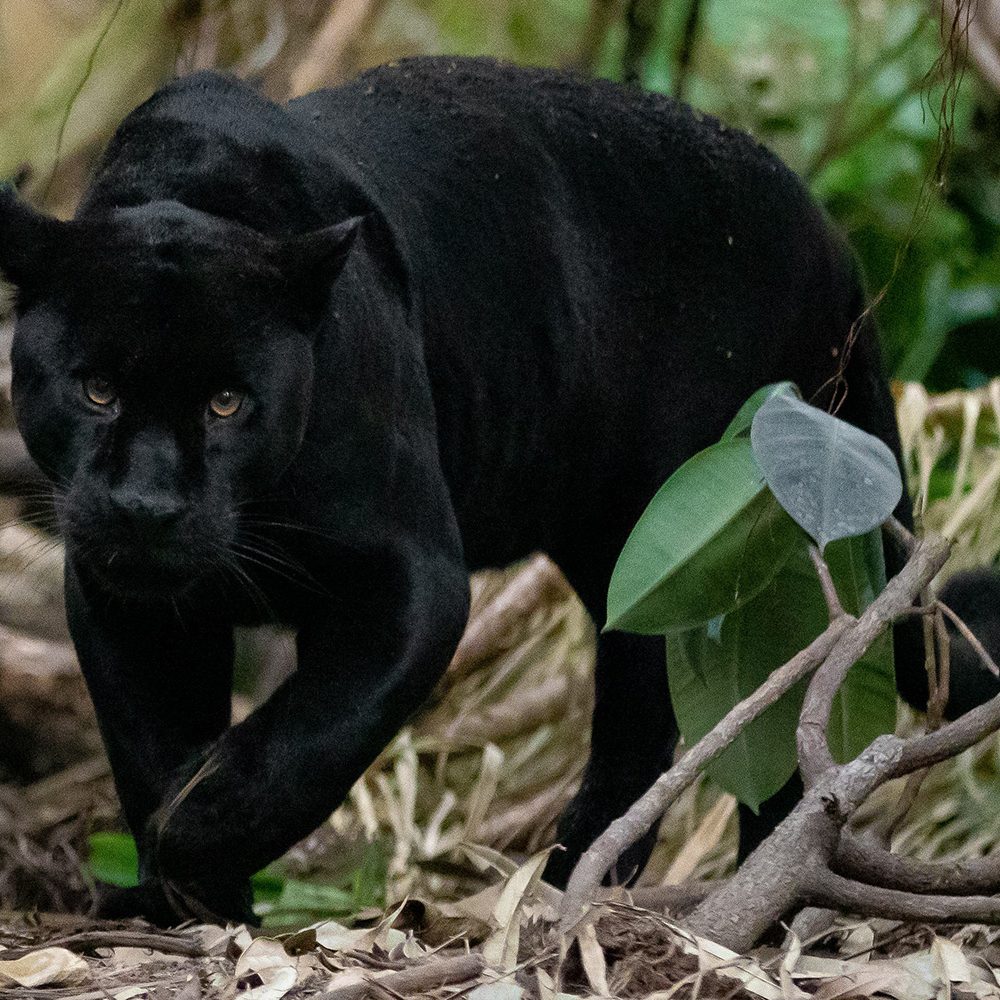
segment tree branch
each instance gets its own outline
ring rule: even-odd
[[[893,620],[908,612],[918,594],[931,581],[947,560],[950,550],[949,542],[934,536],[928,536],[917,544],[906,564],[841,639],[811,681],[804,699],[797,736],[800,766],[804,782],[808,788],[828,769],[835,766],[827,741],[827,731],[834,698],[849,670]]]
[[[675,83],[673,90],[675,96],[679,101],[684,99],[693,62],[693,56],[701,21],[701,10],[702,0],[691,0],[683,32],[680,49],[678,53]]]
[[[825,870],[814,874],[810,891],[812,903],[855,913],[876,914],[883,918],[916,922],[977,923],[1000,923],[1000,898],[987,896],[924,895],[860,883]]]
[[[837,874],[868,885],[894,889],[913,894],[938,894],[944,892],[954,896],[987,895],[995,892],[1000,884],[1000,856],[971,859],[963,861],[929,862],[902,857],[845,831],[832,866]]]
[[[902,741],[890,735],[878,738],[862,755],[848,764],[828,770],[809,789],[793,811],[747,859],[725,886],[711,895],[691,913],[685,923],[691,931],[740,952],[750,949],[772,925],[796,908],[807,905],[824,905],[825,897],[815,891],[837,850],[841,827],[873,790],[884,782],[902,753]]]
[[[820,580],[823,594],[831,621],[845,614],[844,608],[841,603],[828,566],[816,545],[809,545],[809,554]]]
[[[347,57],[352,47],[383,12],[386,0],[342,0],[333,6],[311,43],[306,56],[292,72],[289,91],[291,97],[302,95],[322,86],[330,86],[341,81],[349,67]]]
[[[577,60],[577,67],[584,75],[593,76],[609,31],[620,14],[624,0],[592,0],[587,23],[584,32]]]
[[[846,615],[832,622],[825,631],[806,648],[777,670],[751,695],[737,705],[669,770],[663,774],[623,816],[613,822],[582,856],[575,867],[564,895],[561,910],[561,926],[567,934],[584,915],[604,876],[621,854],[641,838],[685,789],[693,783],[705,766],[735,740],[745,727],[823,661],[855,619]]]
[[[561,903],[561,927],[566,933],[582,919],[603,877],[621,853],[637,841],[711,760],[727,747],[746,726],[803,677],[816,670],[803,707],[798,734],[800,761],[808,787],[815,786],[821,774],[825,779],[745,864],[730,885],[713,894],[694,912],[712,932],[723,933],[719,920],[730,903],[737,907],[731,913],[740,913],[747,898],[761,899],[760,885],[768,886],[766,904],[757,906],[761,921],[748,921],[735,939],[743,941],[748,933],[759,936],[762,921],[764,929],[803,899],[803,873],[820,858],[824,871],[835,853],[841,825],[873,788],[886,780],[890,763],[894,768],[903,752],[901,742],[894,740],[890,762],[884,741],[877,741],[866,753],[882,762],[882,769],[874,773],[866,755],[840,769],[835,767],[825,737],[834,695],[850,668],[894,619],[908,612],[916,598],[945,562],[951,549],[947,542],[932,536],[917,543],[906,565],[858,619],[845,615],[836,616],[827,629],[810,646],[772,674],[757,691],[734,708],[595,841],[577,864]],[[842,818],[833,823],[828,814],[831,801]],[[796,816],[791,834],[778,834]],[[795,844],[812,845],[811,853],[802,854]],[[841,605],[828,597],[832,613]],[[743,874],[748,868],[756,880],[747,881]],[[764,850],[765,861],[752,862]],[[812,826],[813,835],[805,836],[803,829]]]
[[[624,83],[632,85],[642,83],[647,55],[655,38],[662,0],[629,0],[626,10],[626,23],[627,31],[622,63],[623,70],[622,77]]]
[[[936,731],[912,738],[907,742],[902,756],[893,769],[891,778],[900,777],[958,755],[1000,729],[1000,695],[998,695]]]

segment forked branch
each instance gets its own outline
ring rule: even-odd
[[[596,841],[577,864],[562,902],[562,926],[567,932],[584,917],[601,881],[621,853],[638,840],[712,759],[734,740],[741,730],[801,678],[813,674],[801,712],[798,739],[800,765],[807,790],[802,802],[729,880],[708,894],[686,919],[691,930],[737,950],[749,949],[777,921],[804,906],[824,906],[907,920],[1000,922],[1000,900],[990,897],[1000,882],[1000,861],[988,859],[947,866],[901,858],[878,846],[861,842],[844,826],[873,790],[891,779],[911,774],[957,754],[1000,728],[1000,696],[933,732],[904,741],[892,736],[881,737],[853,762],[837,766],[830,753],[826,737],[834,696],[851,668],[894,620],[909,613],[948,558],[950,547],[944,540],[930,536],[918,542],[896,524],[896,535],[910,555],[904,567],[858,619],[844,614],[821,557],[813,554],[831,616],[830,625],[808,648],[780,668],[751,696],[739,704]],[[934,604],[925,609],[941,622],[942,609]]]

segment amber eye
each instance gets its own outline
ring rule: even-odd
[[[100,407],[108,407],[116,402],[117,396],[112,384],[106,379],[99,376],[93,376],[84,380],[83,385],[84,392],[88,400],[93,404]]]
[[[244,398],[243,394],[232,390],[223,390],[212,397],[209,403],[209,409],[214,416],[221,418],[231,417],[239,410]]]

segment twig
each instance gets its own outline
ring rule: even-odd
[[[373,986],[392,995],[412,996],[465,982],[479,977],[487,967],[482,954],[469,954],[455,957],[426,962],[414,967],[317,994],[323,1000],[364,1000],[376,992]]]
[[[548,600],[568,592],[568,585],[557,567],[544,555],[536,553],[497,595],[470,620],[453,657],[442,684],[450,686],[458,678],[469,672],[475,664],[505,648],[510,642],[509,633],[514,625],[522,622],[531,611]]]
[[[117,0],[116,5],[100,31],[86,62],[83,73],[68,102],[58,130],[52,168],[46,183],[41,200],[45,201],[48,197],[58,169],[67,127],[78,99],[93,73],[97,55],[124,6],[125,0]]]
[[[903,754],[892,770],[891,778],[900,777],[958,755],[1000,729],[1000,694],[936,731],[912,738],[906,743]]]
[[[891,890],[834,875],[830,869],[838,864],[842,827],[862,802],[878,785],[952,757],[1000,728],[1000,695],[939,730],[904,742],[893,736],[880,737],[854,762],[825,770],[817,777],[798,806],[745,863],[725,887],[710,895],[687,919],[691,930],[740,952],[750,948],[770,926],[788,912],[801,905],[836,906],[858,912],[901,919],[1000,922],[1000,899],[958,895],[949,881],[935,884],[945,891],[940,895]],[[911,869],[910,878],[939,874],[900,860],[894,866]],[[985,861],[973,874],[985,877],[989,873]],[[960,887],[969,886],[969,874],[956,878]],[[819,670],[827,670],[831,657]]]
[[[833,699],[847,672],[891,621],[904,614],[946,561],[950,548],[946,541],[929,536],[918,543],[905,566],[857,620],[851,624],[817,670],[809,686],[800,717],[798,736],[800,766],[807,792],[796,808],[746,861],[726,886],[713,893],[688,916],[687,925],[695,932],[741,952],[752,946],[769,927],[793,910],[803,906],[849,905],[867,913],[902,912],[911,901],[899,896],[885,896],[885,890],[844,879],[846,886],[836,881],[831,872],[844,825],[872,791],[891,778],[927,766],[944,748],[937,734],[927,734],[914,740],[916,753],[895,736],[880,737],[853,762],[837,767],[830,756],[826,733]],[[966,725],[954,732],[955,723],[938,732],[952,731],[946,744],[949,749],[979,733],[976,725]],[[975,897],[966,908],[984,920],[1000,912],[1000,901],[984,905]],[[921,913],[934,920],[934,904],[940,901],[928,896]],[[997,719],[974,719],[980,727],[993,723],[1000,727],[1000,696]]]
[[[989,31],[975,19],[975,9],[966,26],[966,53],[971,59],[986,83],[990,85],[994,91],[1000,92],[1000,55],[995,39],[991,38]],[[955,19],[959,18],[959,4],[954,0],[945,0],[945,6]]]
[[[385,0],[342,0],[333,6],[314,38],[305,57],[293,71],[290,83],[290,97],[298,96],[322,86],[329,86],[340,81],[344,75],[346,56],[355,40],[362,35],[381,13],[385,5]]]
[[[917,546],[917,538],[895,517],[890,517],[882,526],[882,530],[909,556]]]
[[[852,912],[868,914],[876,913],[883,918],[916,922],[975,923],[1000,923],[1000,898],[993,896],[967,896],[915,894],[893,889],[863,884],[827,871],[815,874],[810,889],[811,898],[814,903]]]
[[[921,593],[921,599],[926,610],[922,621],[925,655],[925,670],[928,686],[927,716],[925,731],[933,731],[939,728],[943,718],[948,696],[948,678],[950,671],[950,656],[948,652],[947,637],[940,611],[930,599],[929,589],[925,588]],[[912,807],[929,771],[925,768],[909,776],[894,811],[882,832],[881,839],[886,848],[890,847],[892,838]]]
[[[677,69],[673,94],[679,101],[684,99],[693,61],[693,56],[701,21],[701,10],[702,0],[691,0],[683,31],[681,43],[677,59]]]
[[[831,785],[840,786],[865,765],[865,755],[843,768],[835,769],[826,735],[833,699],[847,672],[894,619],[907,612],[914,600],[945,563],[951,547],[945,540],[930,536],[917,544],[908,562],[857,620],[845,614],[834,619],[823,634],[804,651],[773,673],[755,693],[738,705],[618,819],[584,853],[573,872],[561,906],[561,928],[565,934],[583,918],[598,885],[619,855],[646,833],[680,792],[691,784],[702,768],[735,739],[742,729],[802,677],[817,669],[806,695],[797,736],[801,769],[808,788],[816,784],[820,776],[832,771],[824,786],[824,795],[846,795],[845,791],[830,792]],[[765,928],[795,902],[801,902],[801,883],[790,888],[786,857],[774,862],[774,871],[760,874],[760,882],[769,884],[775,893],[762,910]],[[718,930],[720,900],[734,903],[756,883],[749,882],[734,895],[728,887],[710,896],[696,911],[707,924]],[[832,857],[839,828],[827,818],[814,820],[828,841],[823,850],[801,859],[798,866],[804,873],[807,860]],[[863,793],[857,804],[879,783],[887,779],[881,772],[872,780],[870,769],[864,772]],[[806,794],[811,812],[825,816],[827,799]],[[777,833],[750,858],[733,881],[741,881],[744,868],[777,837]],[[876,740],[867,754],[886,753],[885,745]],[[893,765],[902,752],[898,740],[893,747]],[[797,828],[792,836],[811,841]],[[849,785],[848,791],[857,798],[857,788]],[[811,821],[800,817],[798,826]]]
[[[586,75],[594,75],[608,32],[620,13],[623,0],[592,0],[577,60],[577,68]]]
[[[827,564],[816,546],[809,545],[809,554],[821,583],[823,595],[826,602],[830,619],[832,621],[846,613],[841,603],[831,574]]]
[[[650,48],[655,38],[657,24],[663,0],[629,0],[626,9],[626,26],[627,30],[622,63],[622,79],[627,84],[641,84],[644,76],[645,62]]]
[[[918,543],[907,563],[844,635],[810,683],[803,702],[797,737],[800,767],[806,788],[814,783],[823,772],[835,765],[827,741],[827,731],[834,698],[850,669],[891,622],[907,612],[916,596],[934,577],[948,558],[951,546],[944,540],[931,535]]]
[[[722,879],[710,881],[693,881],[672,885],[650,886],[637,888],[629,891],[629,896],[636,907],[657,911],[668,910],[675,915],[688,911],[722,886],[726,880]]]
[[[884,781],[902,756],[902,741],[893,736],[879,737],[863,754],[848,764],[827,770],[807,791],[800,803],[761,846],[749,856],[729,882],[699,905],[685,921],[690,931],[740,952],[750,949],[769,928],[792,910],[805,905],[824,905],[824,898],[813,891],[837,850],[841,827],[873,790]]]
[[[988,671],[1000,679],[1000,668],[990,654],[964,621],[955,611],[938,599],[935,603],[940,610],[951,622],[972,648]]]
[[[90,930],[45,940],[45,947],[60,947],[73,952],[82,953],[105,947],[130,947],[154,950],[162,953],[190,957],[204,957],[209,953],[195,937],[178,934],[123,930]],[[6,959],[16,959],[37,950],[38,944],[29,946],[5,949],[3,953]]]

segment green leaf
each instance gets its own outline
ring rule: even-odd
[[[607,628],[649,634],[661,634],[693,627],[730,611],[757,594],[775,574],[800,537],[797,528],[764,485],[747,439],[738,438],[711,446],[685,462],[657,492],[630,535],[618,560],[609,587]]]
[[[766,385],[756,391],[741,407],[721,437],[723,442],[749,433],[754,416],[761,407],[765,403],[775,395],[786,394],[801,398],[797,386],[789,380]]]
[[[129,888],[138,885],[138,857],[136,845],[132,836],[124,833],[103,832],[91,834],[88,839],[89,849],[88,868],[94,879],[124,888]]]
[[[287,879],[275,866],[269,866],[253,876],[251,880],[254,901],[255,905],[260,904],[273,905],[277,903],[284,889]]]
[[[385,900],[388,860],[385,848],[379,841],[373,841],[366,849],[363,862],[353,875],[351,890],[354,908],[358,910],[366,908],[384,906]]]
[[[821,589],[803,543],[755,599],[707,626],[667,637],[667,661],[672,701],[681,731],[689,746],[704,736],[731,708],[759,687],[773,671],[810,643],[827,626],[828,616]],[[795,731],[807,681],[803,681],[753,722],[707,769],[714,781],[755,810],[784,785],[797,766]],[[884,635],[851,671],[836,701],[829,733],[831,748],[838,760],[850,759],[881,733],[893,730],[896,706],[891,639]],[[864,537],[831,543],[826,554],[843,604],[852,614],[862,610],[885,583],[880,534],[875,530]]]
[[[290,915],[298,915],[308,919],[330,917],[348,917],[369,906],[382,905],[384,901],[386,866],[385,852],[380,844],[374,843],[366,850],[362,866],[353,872],[351,889],[288,878],[272,866],[254,875],[252,881],[255,904],[267,904],[274,909],[269,916],[278,915],[286,923]],[[126,833],[103,832],[90,835],[88,868],[94,879],[124,888],[138,885],[138,856],[134,838]]]
[[[296,916],[311,920],[341,917],[353,914],[356,910],[352,893],[334,886],[302,881],[290,878],[285,880],[279,898],[268,915],[273,920],[279,916],[283,922],[288,922],[290,917]]]
[[[781,393],[766,401],[753,418],[751,432],[752,451],[772,492],[791,517],[816,541],[822,551],[830,541],[862,535],[888,520],[902,496],[902,482],[897,460],[886,443],[852,425],[790,395]]]
[[[897,704],[894,668],[892,633],[886,630],[872,645],[868,651],[851,669],[844,684],[835,699],[827,736],[831,751],[838,763],[855,759],[876,737],[894,730]],[[856,615],[864,611],[885,587],[886,579],[881,530],[875,529],[865,535],[832,543],[826,549],[825,556],[845,610]]]

